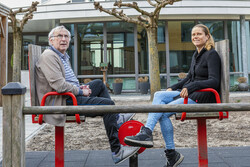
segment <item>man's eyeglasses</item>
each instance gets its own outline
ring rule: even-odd
[[[65,39],[69,39],[69,36],[68,35],[64,35],[58,34],[60,35],[54,36],[51,37],[57,37],[59,39],[63,39],[64,36]]]

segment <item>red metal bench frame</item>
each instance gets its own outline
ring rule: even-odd
[[[59,126],[55,126],[55,166],[58,167],[64,167],[64,126],[60,127]],[[41,105],[39,106],[45,106],[46,98],[50,96],[59,96],[57,95],[64,96],[69,96],[72,98],[74,107],[75,106],[77,106],[77,102],[76,98],[73,93],[69,92],[62,93],[52,92],[47,92],[43,97],[41,101]],[[34,118],[38,115],[32,115],[32,123],[39,123],[40,125],[43,124],[43,116],[44,115],[40,114],[37,122]],[[68,122],[76,122],[79,124],[85,121],[81,121],[79,114],[75,114],[76,120],[77,121],[65,121]]]
[[[49,96],[55,96],[59,95],[64,96],[70,96],[72,99],[74,107],[75,106],[77,106],[77,102],[76,98],[73,93],[69,92],[62,93],[54,92],[49,92],[45,94],[42,99],[41,102],[40,106],[45,106],[46,98]],[[39,123],[41,126],[43,122],[43,116],[44,115],[40,114],[37,122],[35,119],[37,115],[32,115],[32,123]],[[69,122],[77,122],[79,125],[81,122],[79,114],[75,114],[76,121],[66,121]]]
[[[199,117],[197,118],[187,118],[188,119],[197,119],[197,133],[198,149],[198,153],[199,167],[208,167],[208,162],[207,143],[207,130],[206,121],[207,119],[211,119],[213,118],[205,117]],[[209,88],[205,88],[207,89],[203,89],[196,91],[199,92],[210,92],[214,93],[216,100],[217,103],[221,103],[221,101],[220,97],[218,93],[215,89]],[[219,120],[230,117],[229,116],[228,111],[223,111],[226,112],[226,116],[225,117],[222,111],[220,111],[219,114]],[[186,119],[186,114],[186,112],[183,112],[180,120],[183,121]],[[187,96],[184,100],[184,104],[188,104],[188,98]]]

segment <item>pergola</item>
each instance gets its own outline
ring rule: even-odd
[[[0,89],[7,84],[7,72],[8,48],[8,16],[10,9],[2,4],[0,2]],[[0,106],[2,106],[2,94],[0,90]]]

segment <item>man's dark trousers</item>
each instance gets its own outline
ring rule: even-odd
[[[85,84],[88,85],[92,92],[90,96],[88,97],[87,97],[80,95],[76,96],[78,105],[114,105],[116,104],[112,101],[108,92],[108,90],[104,84],[103,84],[102,80],[97,79]],[[109,142],[111,147],[111,151],[114,152],[118,152],[120,148],[120,144],[118,136],[117,118],[119,116],[116,114],[103,114],[103,119],[107,135],[109,139]],[[70,98],[68,99],[67,100],[67,105],[73,105],[72,99]],[[87,116],[98,116],[96,115],[91,114]]]

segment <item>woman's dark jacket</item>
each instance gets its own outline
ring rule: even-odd
[[[213,48],[209,51],[204,48],[203,48],[199,54],[197,50],[196,50],[193,55],[191,64],[187,77],[181,81],[174,85],[170,87],[173,90],[180,90],[184,88],[187,88],[189,97],[190,98],[198,103],[212,103],[216,102],[213,93],[209,92],[196,92],[194,91],[206,88],[211,88],[215,89],[219,94],[220,92],[221,70],[221,61],[220,57],[216,51]]]

